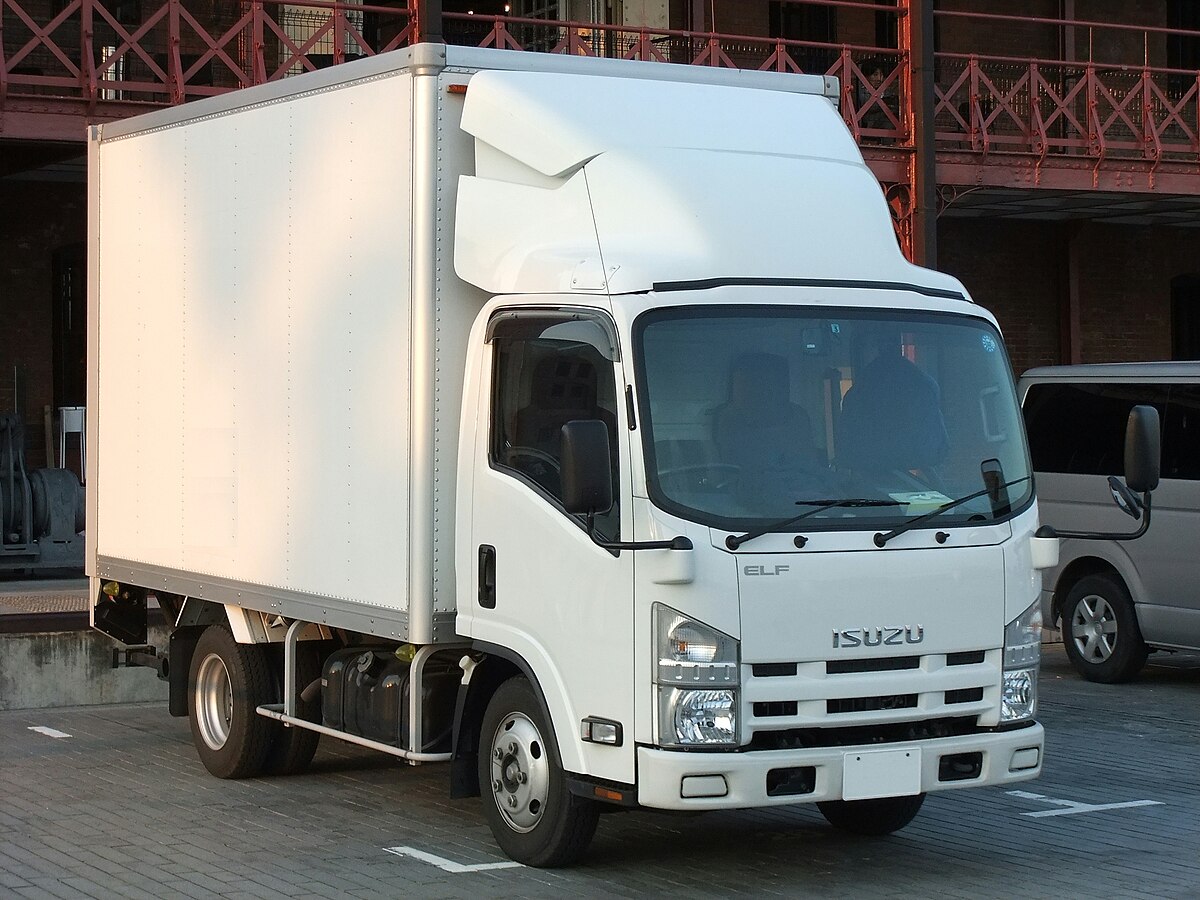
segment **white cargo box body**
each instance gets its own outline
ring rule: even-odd
[[[455,276],[454,215],[461,176],[475,175],[476,143],[460,126],[464,97],[450,90],[483,69],[617,76],[642,80],[765,86],[821,95],[837,89],[823,79],[426,45],[94,129],[90,146],[88,574],[423,644],[455,637],[454,519],[458,433],[468,331],[489,294]],[[459,270],[491,290],[562,291],[560,284],[525,285],[474,273],[504,269],[488,256],[512,251],[500,202],[482,207]],[[564,95],[563,135],[547,142],[569,156],[599,152],[570,132],[612,131],[610,123],[593,123]],[[504,108],[483,116],[487,129],[510,141],[525,109]],[[554,129],[554,109],[530,116],[539,129]],[[488,166],[503,173],[509,166],[488,147]]]
[[[98,575],[391,636],[431,641],[434,610],[452,635],[453,571],[451,528],[457,425],[466,334],[486,295],[453,277],[448,246],[437,245],[439,221],[448,235],[453,223],[453,180],[439,181],[437,171],[457,173],[468,165],[472,144],[445,112],[460,104],[437,89],[438,78],[415,77],[425,54],[403,53],[108,126],[93,138],[91,152],[91,343],[89,510]]]

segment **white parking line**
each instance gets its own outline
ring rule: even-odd
[[[56,739],[70,738],[73,735],[45,726],[29,726],[27,729]]]
[[[1025,817],[1038,818],[1060,816],[1127,808],[1157,805],[1164,805],[1162,801],[1146,800],[1140,800],[1103,804],[1088,804],[1075,801],[1052,798],[1042,795],[1024,791],[1015,790],[1006,792],[1010,795],[1025,799],[1041,801],[1062,808],[1021,813]]]
[[[385,852],[400,856],[407,856],[420,861],[434,865],[447,872],[454,874],[458,874],[510,868],[523,867],[520,863],[514,861],[474,864],[462,864],[407,846],[383,848]]]

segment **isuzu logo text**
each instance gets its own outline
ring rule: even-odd
[[[870,628],[857,628],[832,631],[832,648],[842,648],[888,646],[922,643],[924,636],[923,626],[919,625],[912,626],[889,626]]]

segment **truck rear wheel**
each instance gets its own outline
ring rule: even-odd
[[[277,723],[258,715],[256,710],[259,705],[271,702],[274,688],[270,665],[262,646],[237,644],[226,625],[212,625],[201,634],[193,654],[188,685],[188,710],[193,740],[202,763],[211,774],[221,778],[246,778],[260,774],[264,767],[269,749],[278,729]]]
[[[916,817],[925,799],[925,793],[909,796],[851,801],[830,801],[817,803],[819,810],[829,823],[840,829],[856,834],[867,836],[883,836],[904,828]]]
[[[596,802],[571,794],[566,783],[554,734],[527,679],[516,676],[501,684],[491,699],[483,719],[479,755],[479,779],[488,823],[499,846],[510,858],[530,866],[549,867],[569,865],[584,853],[594,834],[599,816]]]
[[[1062,607],[1062,630],[1065,651],[1074,668],[1087,680],[1102,683],[1117,683],[1129,680],[1143,668],[1148,656],[1148,649],[1141,635],[1133,603],[1128,591],[1120,580],[1107,574],[1093,574],[1080,579],[1069,591]]]
[[[316,752],[321,736],[319,732],[297,727],[285,727],[279,727],[269,747],[263,770],[267,775],[291,775],[303,773],[310,764]],[[322,674],[322,661],[318,646],[301,642],[297,648],[296,667],[297,717],[320,724],[322,714],[320,694],[306,702],[299,694]],[[283,702],[284,663],[280,656],[276,672],[280,688],[277,702]]]

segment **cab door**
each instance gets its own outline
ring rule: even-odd
[[[487,409],[487,424],[476,431],[472,523],[476,594],[468,625],[472,638],[515,651],[531,669],[551,715],[565,770],[625,783],[633,783],[633,552],[605,550],[589,535],[583,517],[567,514],[561,503],[560,465],[562,425],[575,420],[600,420],[608,424],[615,499],[613,508],[595,518],[595,533],[612,542],[629,533],[628,429],[618,387],[624,383],[613,324],[602,314],[591,310],[499,310],[489,322],[480,396]],[[584,742],[578,738],[585,717],[620,722],[623,739],[618,747]]]

